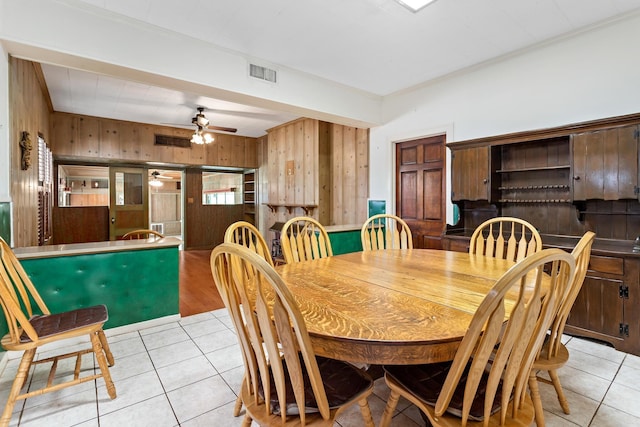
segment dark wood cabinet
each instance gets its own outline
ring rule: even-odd
[[[638,176],[638,125],[633,125],[573,134],[572,138],[573,142],[573,200],[582,201],[591,199],[612,200],[630,199],[637,198]]]
[[[473,201],[482,200],[491,200],[490,148],[487,146],[456,150],[452,152],[452,200],[456,201],[469,200]]]
[[[597,237],[589,269],[581,291],[573,307],[566,329],[567,333],[596,339],[609,343],[618,349],[640,356],[640,276],[640,253],[633,253],[633,241],[640,233],[640,202],[638,188],[640,184],[640,113],[558,127],[450,143],[448,147],[452,150],[452,199],[460,207],[461,221],[447,230],[442,240],[443,249],[467,251],[469,238],[474,229],[489,216],[513,216],[527,220],[539,230],[545,247],[559,247],[570,251],[585,231],[594,231]]]

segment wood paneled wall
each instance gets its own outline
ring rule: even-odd
[[[151,161],[190,165],[203,165],[251,168],[257,167],[256,138],[216,133],[214,143],[201,145],[193,145],[188,148],[154,145],[155,134],[191,138],[192,130],[153,125],[57,112],[52,114],[52,129],[53,135],[51,146],[54,156],[61,157],[139,162]]]
[[[38,64],[11,57],[9,57],[9,96],[10,128],[9,139],[11,156],[10,165],[10,189],[13,206],[13,219],[12,224],[14,245],[21,247],[38,245],[38,134],[42,135],[47,143],[51,146],[50,129],[50,118],[49,99],[41,83],[41,72]],[[27,170],[21,170],[21,150],[19,144],[23,130],[28,132],[33,148],[31,152],[31,167]]]
[[[331,164],[329,170],[331,174],[332,189],[331,200],[331,224],[343,225],[350,224],[362,224],[367,218],[367,201],[369,194],[369,172],[368,168],[369,160],[369,130],[365,129],[329,124],[329,131],[331,132],[330,147]]]
[[[284,205],[317,205],[310,215],[325,225],[360,224],[366,220],[367,212],[368,185],[369,133],[367,129],[360,129],[309,119],[300,119],[269,130],[266,143],[262,140],[258,148],[260,165],[265,166],[260,177],[261,202],[281,206],[272,211],[267,206],[260,206],[261,230],[265,233],[274,222],[284,222],[291,217],[305,215],[304,209],[295,206],[289,211]]]

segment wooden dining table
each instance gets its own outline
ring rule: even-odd
[[[498,279],[515,263],[510,261],[442,250],[412,249],[356,252],[309,261],[282,265],[276,268],[295,297],[304,318],[316,354],[349,362],[373,364],[415,364],[439,362],[452,359],[476,309]],[[507,314],[517,295],[515,289],[506,298]],[[530,278],[527,287],[532,290],[534,280]]]

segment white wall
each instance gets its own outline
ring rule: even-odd
[[[552,127],[579,122],[640,112],[640,14],[569,38],[556,41],[502,60],[460,73],[407,92],[386,97],[383,103],[384,125],[371,129],[370,198],[384,199],[393,207],[394,170],[393,151],[394,142],[445,131],[449,142],[521,131]],[[452,207],[448,205],[448,218],[450,223]]]
[[[311,117],[352,126],[366,127],[381,123],[381,97],[376,96],[301,72],[278,66],[278,85],[269,85],[248,77],[248,62],[257,60],[200,40],[115,14],[82,2],[71,0],[62,1],[40,0],[0,0],[0,40],[9,54],[25,59],[106,74],[121,78],[240,103],[276,109],[303,116]]]
[[[0,43],[0,202],[5,202],[10,201],[10,146],[8,141],[9,137],[9,99],[8,86],[9,82],[8,75],[8,56]]]

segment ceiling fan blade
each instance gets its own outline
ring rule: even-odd
[[[208,126],[207,126],[206,130],[215,130],[233,133],[237,133],[237,129],[235,128],[223,127],[210,125]]]

